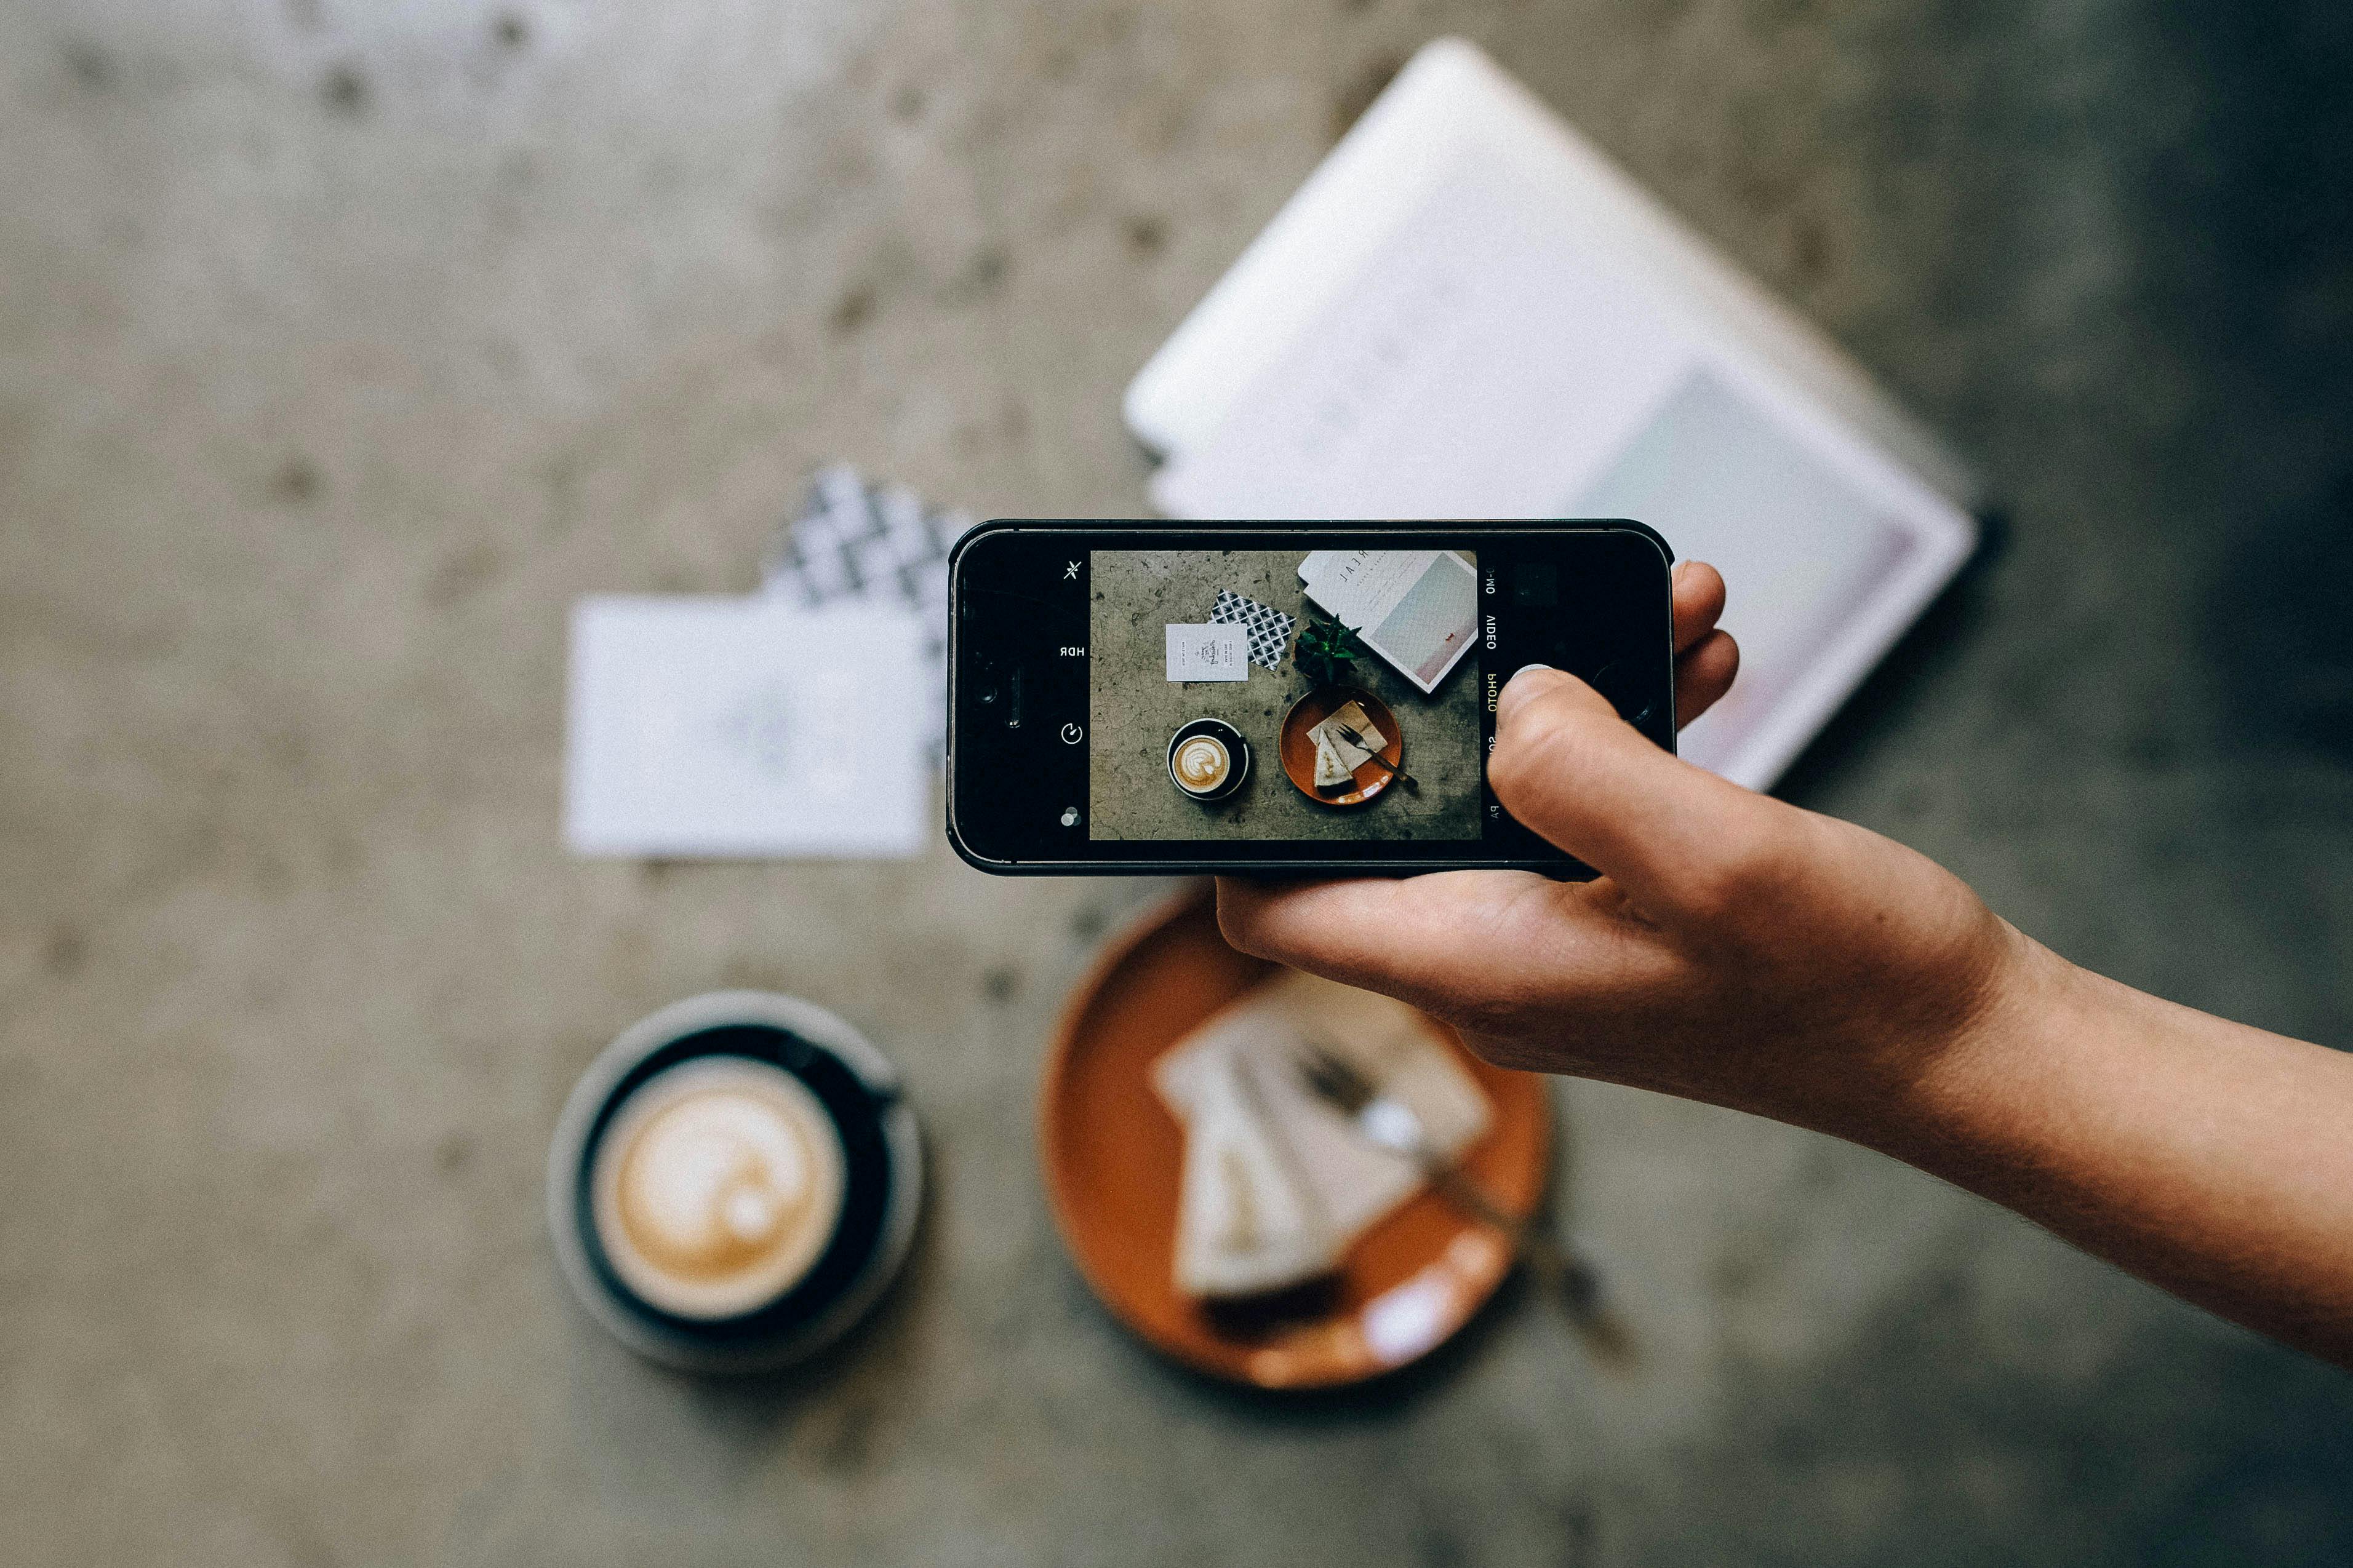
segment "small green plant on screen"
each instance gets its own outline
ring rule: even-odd
[[[1297,638],[1293,663],[1317,684],[1339,684],[1348,677],[1350,664],[1365,652],[1355,633],[1335,618],[1321,616],[1311,611]]]

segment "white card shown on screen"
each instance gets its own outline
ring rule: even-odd
[[[1172,683],[1247,681],[1250,668],[1247,629],[1240,624],[1170,624],[1166,626],[1166,679]]]

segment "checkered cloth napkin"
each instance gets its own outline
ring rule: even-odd
[[[1250,661],[1278,672],[1288,646],[1290,633],[1296,621],[1294,616],[1229,589],[1219,589],[1209,620],[1211,624],[1241,624],[1246,629]]]
[[[928,735],[935,761],[944,754],[945,729],[945,645],[948,627],[947,550],[975,521],[962,512],[927,508],[912,491],[896,485],[874,486],[849,465],[832,465],[818,472],[800,513],[780,528],[764,573],[765,590],[811,608],[845,600],[877,599],[913,606],[926,622],[923,651],[927,679]]]

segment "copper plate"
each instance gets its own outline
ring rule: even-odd
[[[1234,952],[1219,936],[1210,891],[1203,886],[1150,914],[1114,943],[1070,1002],[1047,1060],[1041,1089],[1039,1145],[1045,1182],[1059,1230],[1082,1277],[1111,1312],[1154,1347],[1198,1372],[1271,1389],[1319,1389],[1365,1381],[1423,1357],[1461,1328],[1497,1289],[1512,1261],[1504,1240],[1425,1190],[1357,1240],[1334,1283],[1250,1321],[1211,1312],[1176,1290],[1171,1279],[1183,1131],[1151,1087],[1148,1069],[1161,1053],[1271,973],[1275,966]],[[1513,1215],[1532,1213],[1541,1196],[1550,1161],[1551,1102],[1541,1077],[1493,1068],[1472,1056],[1445,1025],[1428,1023],[1490,1097],[1493,1122],[1465,1167]]]
[[[1395,775],[1369,758],[1355,770],[1352,786],[1320,789],[1315,784],[1315,746],[1308,731],[1354,700],[1388,742],[1377,754],[1394,767],[1402,765],[1402,731],[1393,711],[1377,698],[1361,689],[1335,685],[1314,688],[1293,703],[1280,726],[1278,749],[1286,776],[1303,794],[1320,804],[1347,807],[1370,802],[1390,785]]]

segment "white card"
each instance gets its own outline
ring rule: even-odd
[[[921,624],[913,611],[872,603],[809,611],[764,597],[608,595],[581,599],[572,614],[564,833],[572,850],[587,855],[733,858],[904,858],[920,854],[930,836],[930,767],[923,752],[923,721],[929,707],[919,656]]]
[[[1247,681],[1249,671],[1247,627],[1238,624],[1166,624],[1166,679],[1171,683],[1196,682]]]

